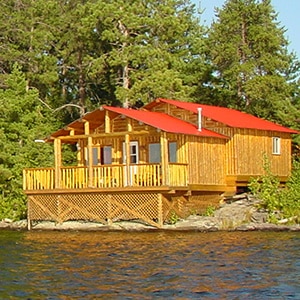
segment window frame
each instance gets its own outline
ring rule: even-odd
[[[132,164],[139,164],[139,145],[138,141],[130,141],[129,144],[129,152],[130,150],[129,157],[129,163]],[[126,144],[127,143],[123,142],[123,147],[122,145],[123,151],[123,164],[127,163],[126,162]]]
[[[281,155],[281,138],[277,136],[276,137],[272,137],[272,154],[275,155]]]

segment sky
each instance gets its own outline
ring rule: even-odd
[[[285,36],[290,43],[289,48],[289,52],[293,51],[297,56],[300,60],[300,20],[298,20],[299,16],[300,6],[300,0],[271,0],[272,5],[274,9],[278,14],[278,20],[283,27],[287,30]],[[221,8],[225,2],[225,0],[192,0],[190,1],[195,4],[198,9],[200,7],[204,11],[201,17],[201,24],[209,25],[214,17],[214,7],[218,7]]]

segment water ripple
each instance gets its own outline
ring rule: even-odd
[[[20,232],[0,231],[0,299],[161,299],[294,299],[300,299],[300,264],[299,260],[300,240],[299,233],[228,232],[204,233],[172,233],[158,232],[144,233],[110,232]]]

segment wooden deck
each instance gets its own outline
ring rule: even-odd
[[[139,164],[129,165],[129,169],[124,165],[109,165],[93,167],[91,171],[86,167],[62,167],[58,170],[50,168],[25,169],[23,179],[24,190],[28,197],[28,225],[30,230],[32,221],[40,221],[47,220],[59,223],[69,220],[79,220],[100,222],[106,224],[122,220],[138,220],[159,228],[166,222],[175,215],[183,218],[190,214],[203,209],[204,205],[218,204],[220,192],[224,187],[215,187],[215,192],[208,194],[199,190],[199,186],[194,187],[188,184],[187,164],[170,163],[167,168],[168,172],[164,175],[160,164]]]
[[[143,187],[180,186],[185,187],[188,185],[187,164],[171,163],[168,166],[168,172],[163,177],[162,172],[161,164],[135,164],[127,166],[125,165],[111,165],[95,166],[91,168],[74,166],[72,167],[61,167],[58,171],[53,168],[44,168],[24,169],[23,180],[23,189],[26,191],[36,191],[62,189],[62,190],[91,189],[111,189],[131,187]]]

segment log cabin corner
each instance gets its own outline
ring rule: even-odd
[[[218,205],[222,195],[234,194],[240,188],[245,188],[251,178],[264,174],[263,165],[263,156],[267,155],[271,165],[271,171],[279,177],[282,183],[286,181],[291,171],[291,136],[299,132],[233,109],[159,98],[137,110],[107,106],[103,106],[55,132],[46,141],[53,142],[55,158],[54,168],[45,168],[25,169],[23,176],[23,188],[28,198],[28,225],[30,230],[32,221],[50,220],[60,223],[69,220],[80,220],[100,222],[106,224],[121,220],[138,220],[159,228],[174,215],[184,218],[191,214],[203,212],[208,205]],[[62,146],[65,142],[77,146],[77,166],[62,166]]]

